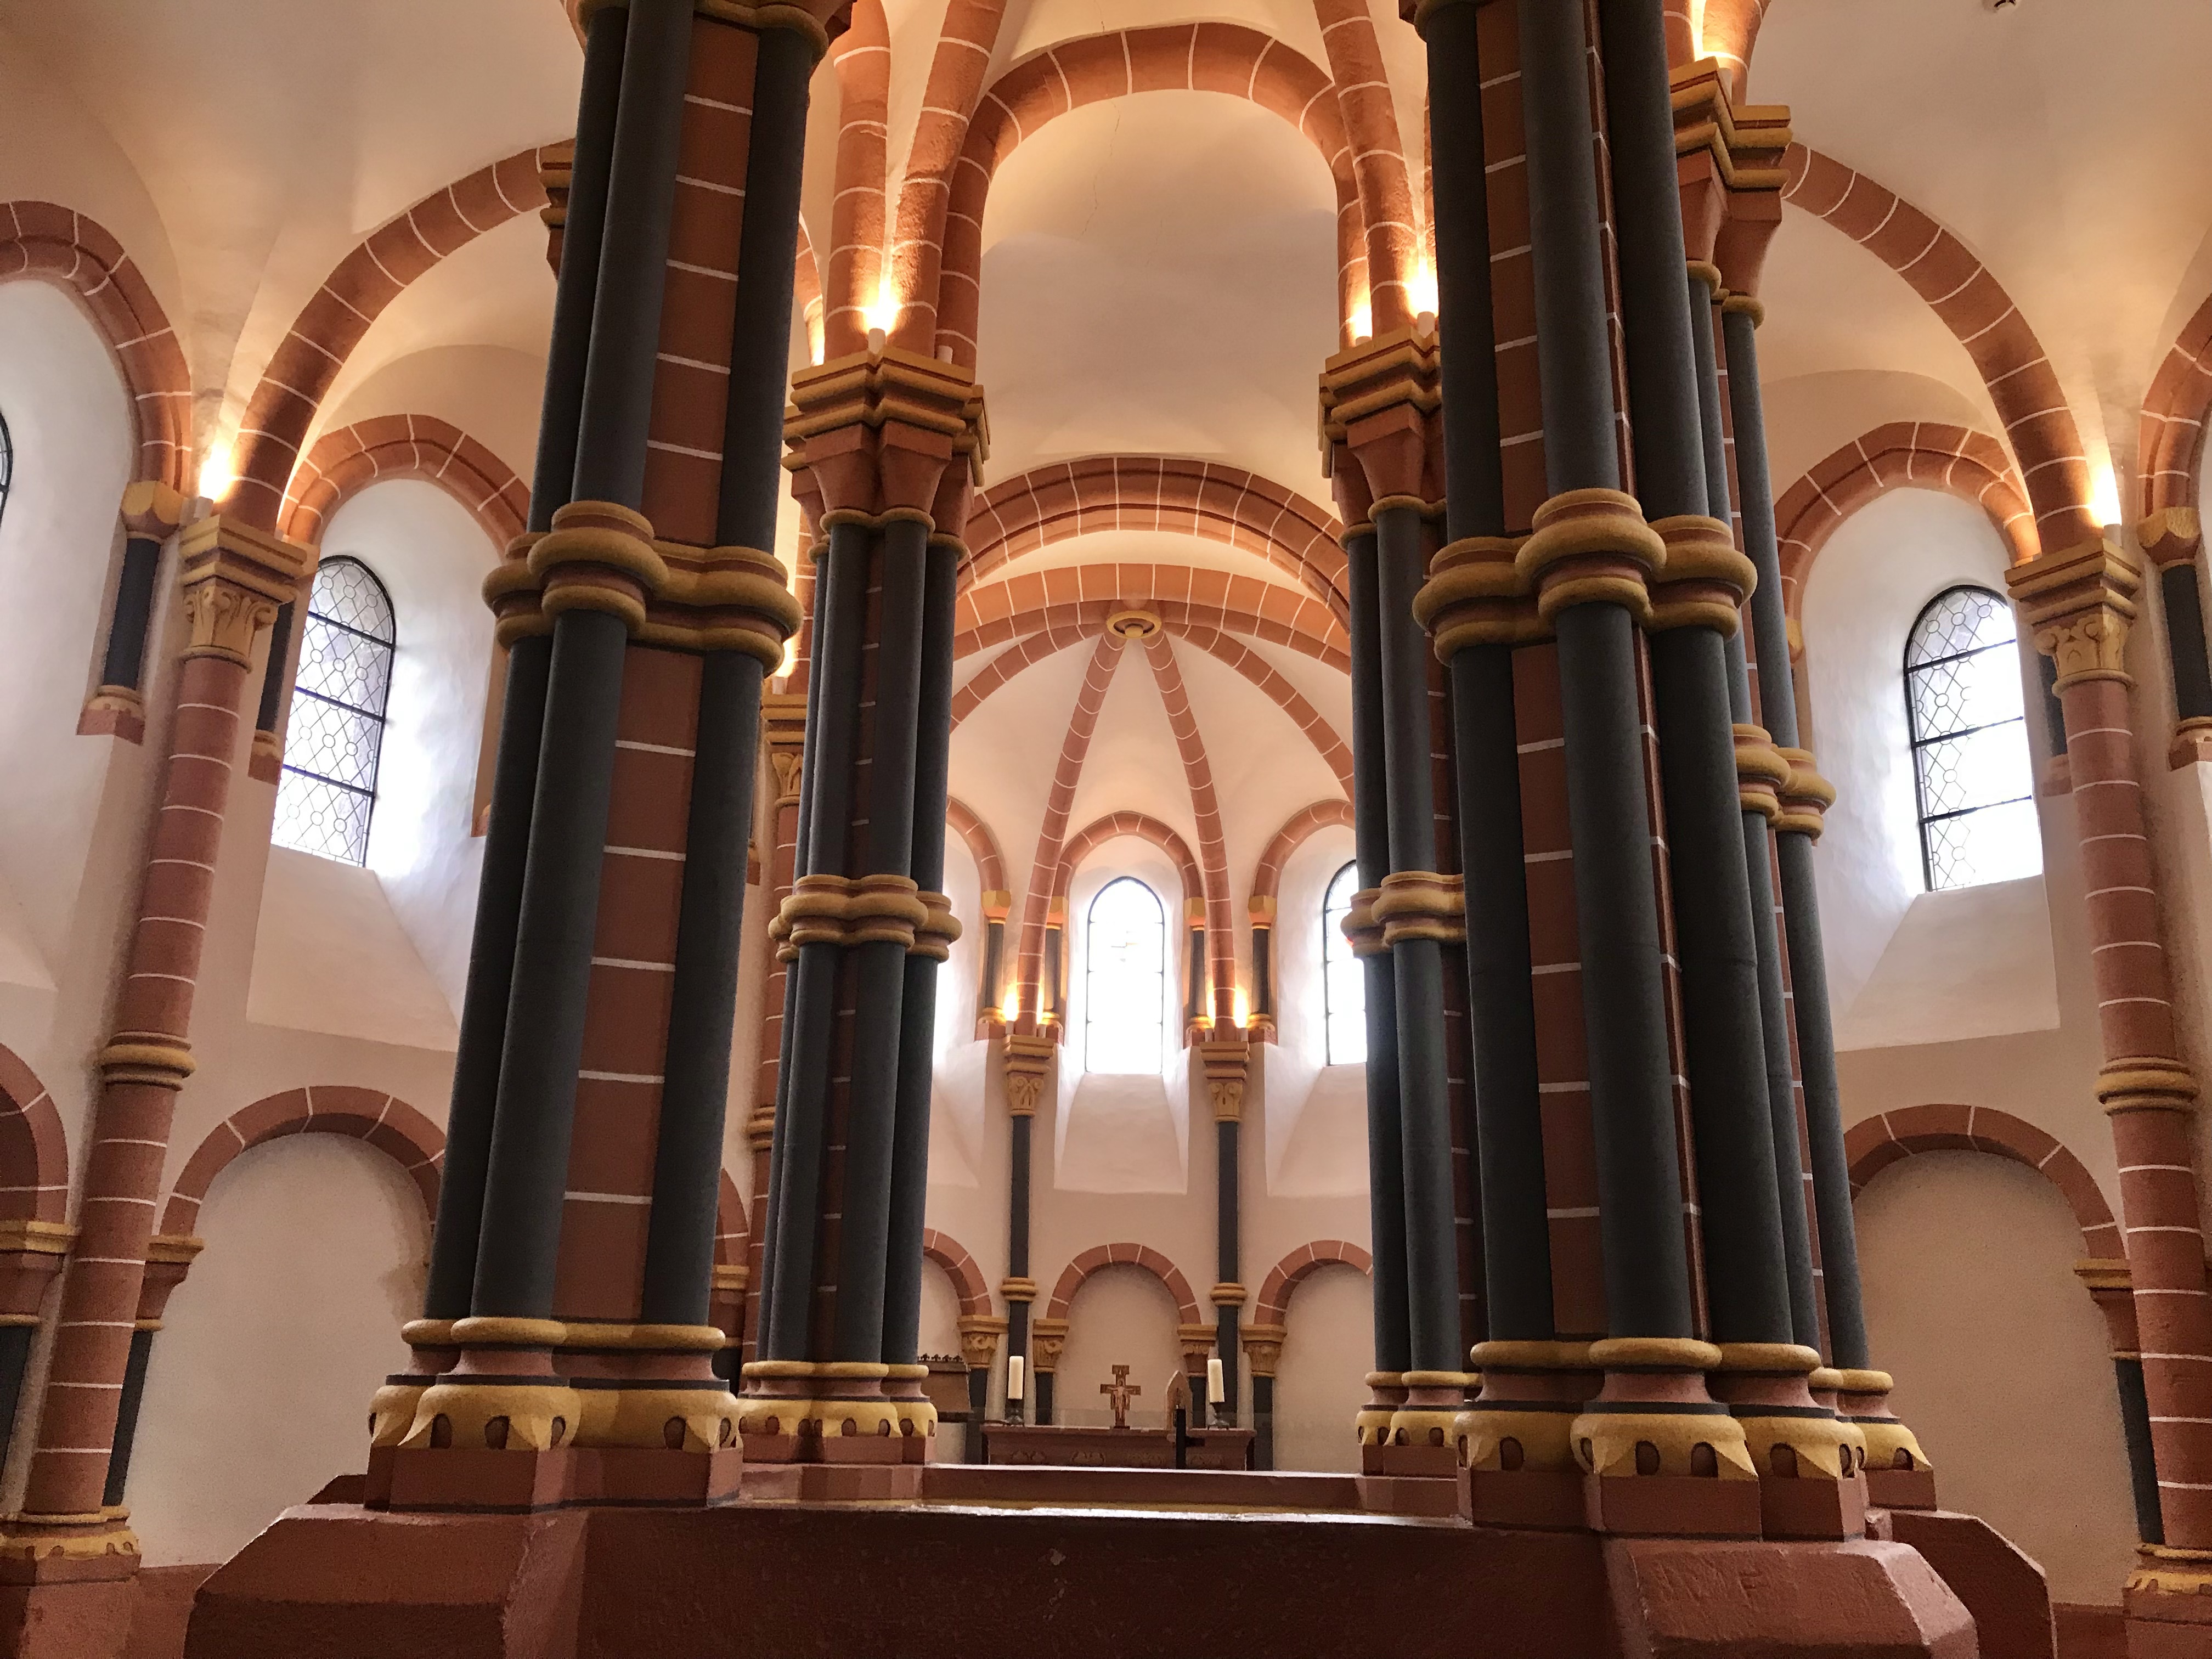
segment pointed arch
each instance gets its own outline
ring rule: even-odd
[[[118,240],[96,222],[64,206],[26,199],[0,204],[0,283],[20,276],[45,281],[69,293],[88,315],[112,351],[133,405],[138,452],[134,478],[158,482],[186,495],[191,444],[191,390],[189,368],[181,346],[151,288]]]
[[[2078,547],[2103,533],[2092,508],[2089,467],[2079,431],[2056,374],[2030,325],[1999,282],[1956,236],[1926,214],[1869,177],[1803,145],[1792,143],[1785,154],[1784,200],[1827,222],[1887,264],[1923,298],[1966,351],[1983,379],[2018,465],[2025,495],[2034,513],[2035,537],[2027,544],[2031,557],[2039,547],[2055,552]]]
[[[544,208],[549,199],[540,170],[557,161],[555,146],[527,149],[477,171],[422,200],[366,238],[339,262],[292,323],[246,405],[234,462],[238,477],[223,505],[256,529],[276,531],[286,506],[289,483],[323,400],[374,322],[410,284],[460,248],[522,214]]]

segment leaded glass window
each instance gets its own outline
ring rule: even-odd
[[[396,643],[393,609],[380,580],[360,561],[342,556],[323,562],[313,582],[302,635],[276,806],[274,841],[279,845],[359,865],[366,862]]]
[[[1161,902],[1146,884],[1125,876],[1109,883],[1094,898],[1087,912],[1085,951],[1085,1067],[1091,1073],[1129,1074],[1158,1072],[1163,1064],[1165,1024],[1166,925]]]
[[[1915,621],[1905,654],[1905,677],[1926,884],[1931,891],[2035,875],[2041,868],[2041,848],[2024,710],[2014,619],[2007,600],[1987,589],[1961,586],[1938,595]]]
[[[1325,894],[1322,918],[1322,947],[1327,1065],[1363,1064],[1367,1057],[1364,969],[1342,930],[1359,884],[1356,863],[1347,863],[1336,873]]]
[[[3,415],[0,415],[0,518],[3,518],[12,482],[13,452],[11,437]]]

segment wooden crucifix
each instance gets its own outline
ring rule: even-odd
[[[1127,1429],[1130,1400],[1142,1394],[1141,1387],[1127,1382],[1131,1367],[1125,1364],[1116,1364],[1112,1367],[1114,1381],[1099,1384],[1099,1392],[1109,1398],[1114,1418],[1113,1428]]]

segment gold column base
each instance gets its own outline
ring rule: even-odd
[[[2138,1545],[2138,1563],[2125,1582],[2125,1595],[2212,1595],[2212,1550],[2190,1549],[2145,1543]]]
[[[1406,1401],[1405,1373],[1370,1371],[1364,1377],[1371,1396],[1355,1416],[1357,1441],[1362,1447],[1379,1447],[1389,1444],[1392,1425],[1395,1413]]]
[[[1571,1428],[1595,1386],[1588,1343],[1496,1340],[1476,1345],[1470,1356],[1481,1377],[1482,1394],[1456,1417],[1453,1433],[1462,1465],[1477,1471],[1509,1473],[1524,1470],[1555,1473],[1579,1472]]]
[[[1391,1414],[1388,1424],[1389,1443],[1398,1446],[1455,1447],[1457,1442],[1456,1423],[1466,1407],[1467,1390],[1479,1380],[1473,1372],[1415,1370],[1402,1374],[1407,1398]]]
[[[922,1390],[930,1369],[923,1364],[890,1365],[884,1388],[895,1412],[898,1435],[923,1442],[936,1437],[939,1416],[935,1407]]]
[[[738,1426],[743,1433],[835,1438],[860,1437],[891,1437],[902,1435],[898,1407],[884,1395],[884,1384],[892,1368],[880,1363],[767,1360],[748,1363],[743,1370],[745,1391],[739,1402]]]
[[[89,1562],[114,1559],[116,1565],[134,1571],[143,1551],[134,1531],[127,1523],[128,1510],[118,1506],[85,1513],[47,1514],[19,1513],[0,1519],[0,1559],[31,1562]]]
[[[1585,1472],[1605,1479],[1668,1475],[1753,1481],[1757,1477],[1743,1427],[1707,1394],[1704,1374],[1721,1364],[1721,1351],[1710,1344],[1686,1339],[1630,1338],[1603,1340],[1591,1346],[1590,1363],[1606,1372],[1603,1390],[1573,1422],[1571,1433],[1577,1461]]]
[[[1814,1398],[1810,1383],[1820,1369],[1818,1351],[1795,1344],[1723,1344],[1721,1364],[1711,1383],[1715,1395],[1727,1404],[1745,1432],[1753,1464],[1762,1476],[1845,1480],[1856,1476],[1866,1456],[1865,1433],[1857,1425],[1843,1420]]]

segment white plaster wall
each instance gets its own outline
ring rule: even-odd
[[[1803,630],[1812,721],[1809,745],[1838,792],[1816,859],[1832,1004],[1837,1012],[1839,1048],[1860,1048],[2054,1028],[2058,1024],[2056,975],[2042,878],[1937,894],[1926,893],[1902,676],[1903,647],[1915,618],[1935,594],[1964,581],[2004,592],[2005,545],[1978,507],[1928,490],[1903,489],[1877,499],[1840,526],[1816,559],[1804,593]],[[2039,745],[2040,697],[2031,664],[2023,660],[2031,744]]]
[[[360,1143],[332,1136],[294,1136],[245,1152],[215,1180],[198,1221],[207,1247],[170,1301],[165,1328],[155,1339],[126,1500],[152,1565],[226,1559],[285,1507],[303,1502],[331,1478],[362,1468],[368,1403],[384,1375],[405,1362],[398,1328],[419,1310],[429,1231],[417,1191],[386,1158]]]
[[[1278,1006],[1278,1041],[1267,1058],[1267,1109],[1264,1125],[1267,1193],[1284,1197],[1365,1196],[1366,1191],[1365,1066],[1328,1064],[1323,1002],[1322,908],[1329,883],[1352,855],[1353,836],[1349,828],[1330,827],[1310,836],[1289,860],[1280,881],[1274,942]]]
[[[1363,1377],[1372,1364],[1372,1298],[1369,1278],[1348,1266],[1317,1267],[1298,1287],[1291,1298],[1275,1393],[1275,1468],[1286,1470],[1352,1471],[1359,1465],[1353,1419],[1367,1395]]]
[[[464,987],[483,842],[471,832],[493,643],[492,618],[480,599],[480,586],[499,554],[471,515],[441,489],[422,481],[392,480],[362,491],[342,506],[324,538],[324,556],[357,556],[385,581],[395,610],[398,643],[368,859],[396,916],[457,1015]]]
[[[2053,1601],[2112,1604],[2132,1563],[2135,1528],[2106,1327],[2070,1268],[2081,1252],[2081,1233],[2059,1192],[2034,1170],[1994,1158],[1970,1153],[1929,1153],[1894,1165],[1867,1186],[1856,1205],[1869,1334],[1879,1362],[1897,1377],[1893,1407],[1915,1431],[1934,1465],[1945,1507],[1978,1515],[2043,1565]]]
[[[1107,1425],[1112,1421],[1110,1407],[1098,1386],[1111,1380],[1114,1364],[1130,1366],[1129,1382],[1144,1391],[1131,1405],[1130,1422],[1138,1425],[1158,1425],[1165,1421],[1165,1396],[1182,1363],[1176,1333],[1179,1316],[1174,1300],[1150,1273],[1131,1265],[1114,1265],[1101,1269],[1088,1277],[1071,1304],[1069,1332],[1055,1382],[1054,1421],[1065,1425]]]

